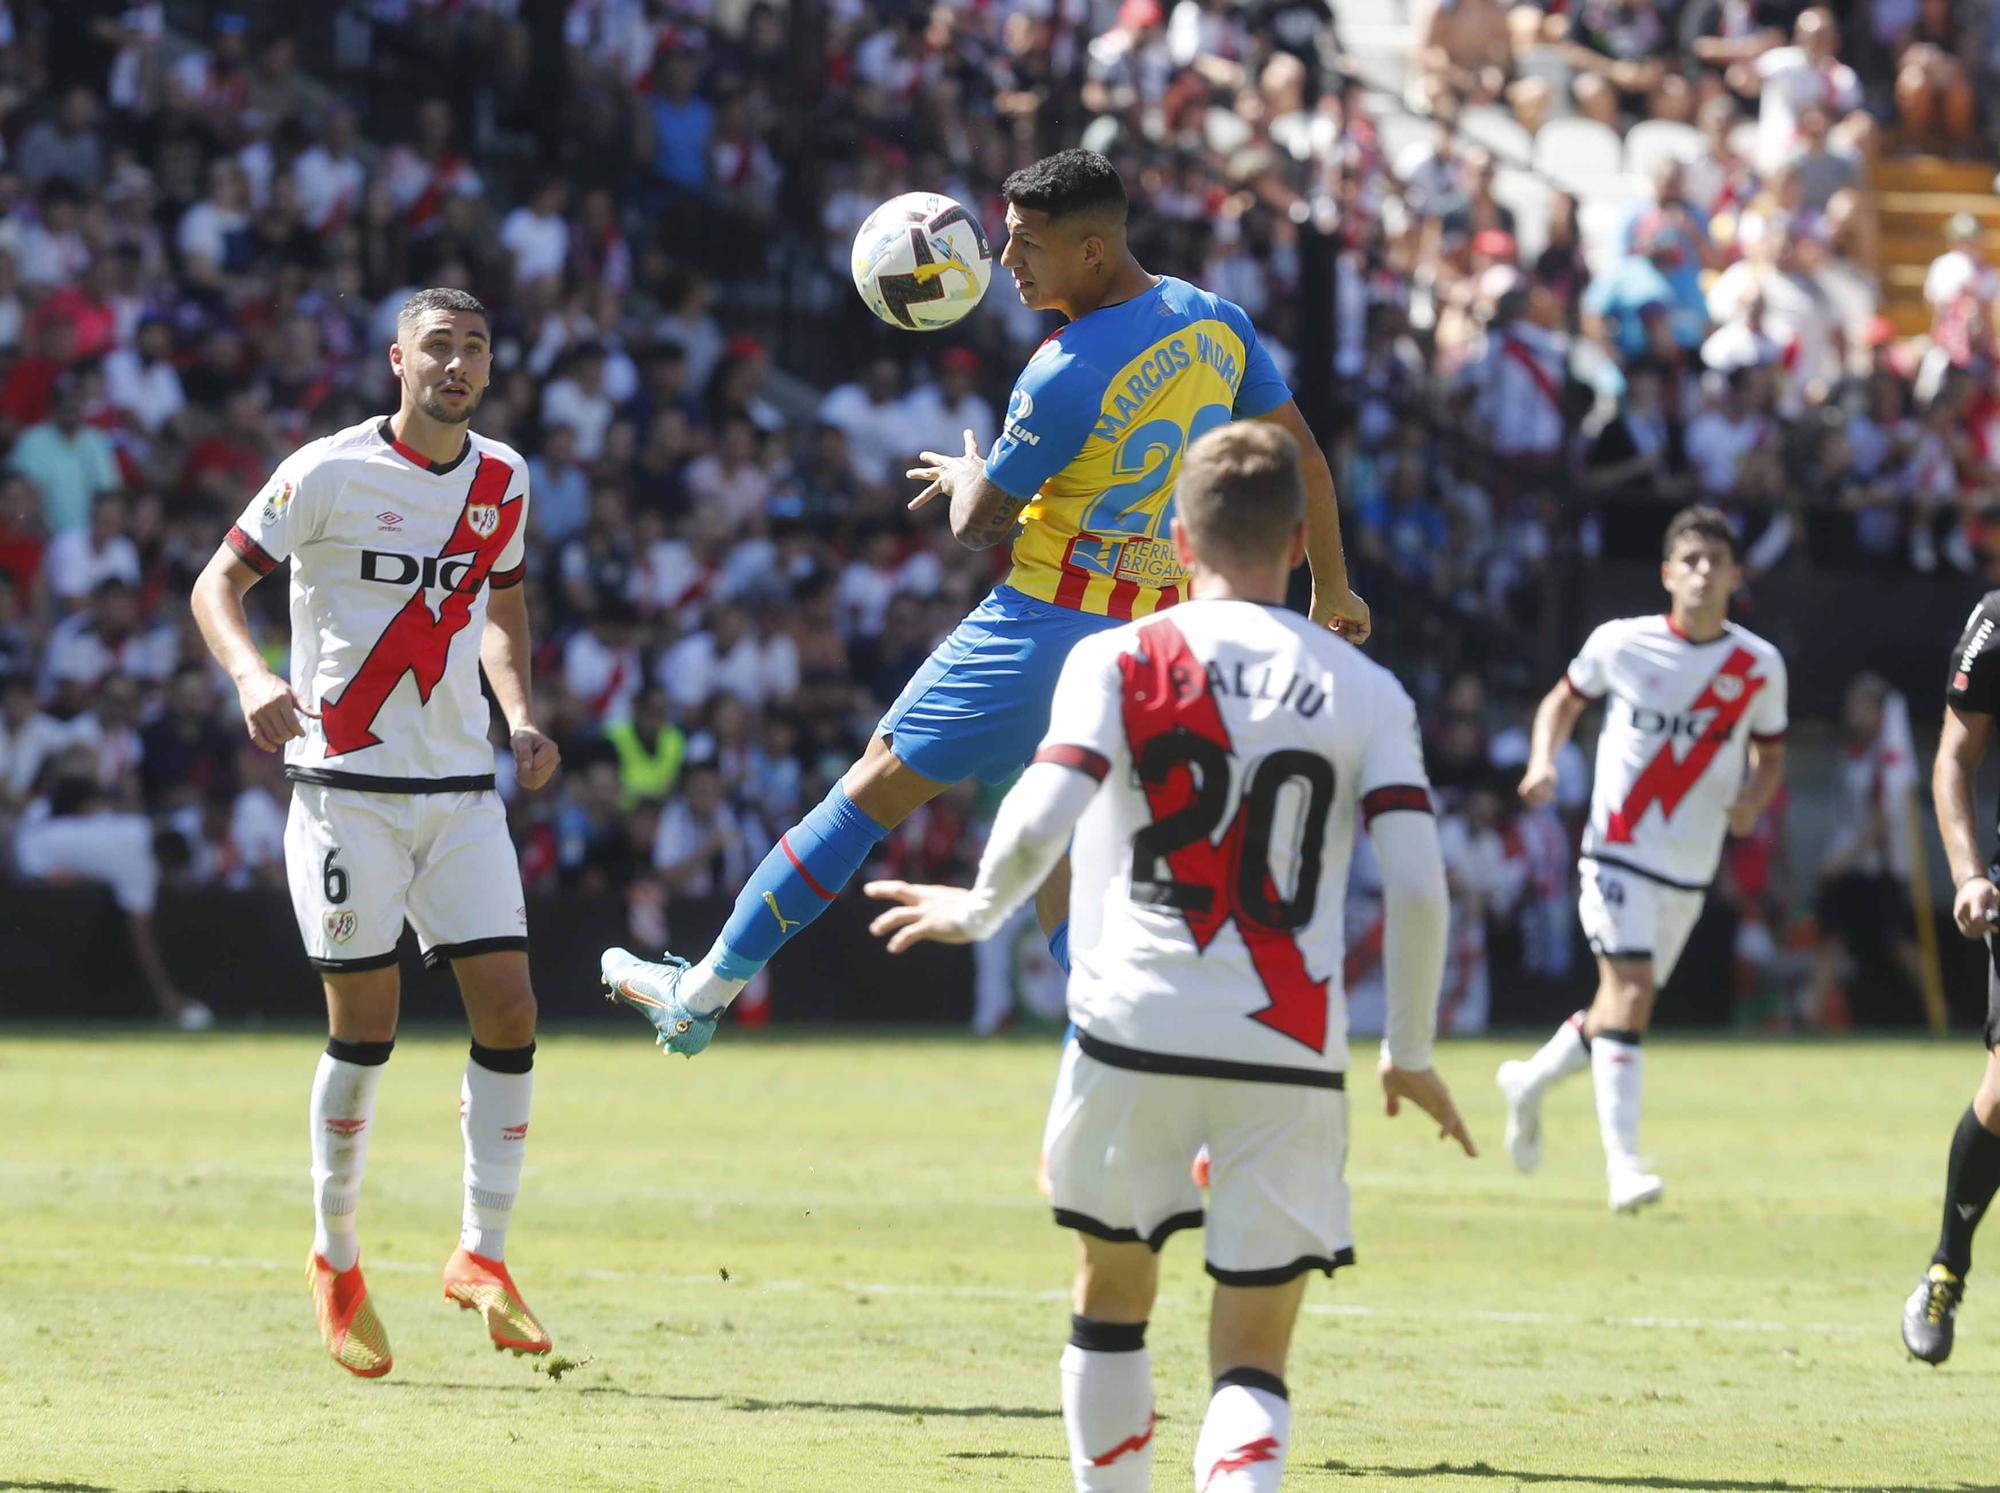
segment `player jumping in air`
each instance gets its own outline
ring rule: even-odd
[[[1292,434],[1305,453],[1307,548],[1314,583],[1312,618],[1358,641],[1367,634],[1368,610],[1348,585],[1330,471],[1242,308],[1182,281],[1146,272],[1126,246],[1127,195],[1114,167],[1099,153],[1069,149],[1016,173],[1003,184],[1008,239],[1002,256],[1025,306],[1061,312],[1068,320],[1033,355],[1014,385],[1001,435],[983,460],[969,431],[963,455],[925,452],[910,476],[928,483],[909,506],[945,498],[954,537],[973,550],[1012,540],[1012,572],[916,672],[842,782],[773,848],[741,891],[724,929],[700,964],[646,962],[620,948],[604,952],[601,971],[613,997],[645,1013],[665,1050],[694,1055],[711,1041],[718,1013],[789,939],[820,915],[884,836],[919,807],[967,776],[1000,783],[1024,766],[1048,721],[1050,696],[1064,659],[1075,642],[1184,600],[1188,576],[1167,535],[1183,453],[1201,434],[1239,417],[1271,421]],[[1065,891],[1056,877],[1038,907],[1057,962],[1066,962]]]
[[[331,1033],[310,1094],[315,1235],[306,1270],[322,1338],[336,1363],[365,1378],[389,1372],[391,1350],[359,1269],[356,1216],[378,1082],[393,1045],[400,1005],[396,945],[407,917],[430,965],[452,964],[473,1033],[459,1101],[465,1153],[463,1233],[444,1271],[444,1296],[481,1313],[495,1346],[538,1355],[552,1346],[502,1263],[529,1123],[536,1016],[518,865],[495,784],[481,665],[507,721],[519,784],[539,789],[557,769],[557,750],[530,719],[529,628],[523,591],[527,466],[515,451],[466,429],[491,376],[490,326],[482,304],[461,290],[425,289],[403,304],[388,362],[401,388],[398,412],[309,443],[284,461],[238,520],[194,587],[193,609],[209,648],[234,681],[251,741],[266,751],[283,747],[292,796],[285,851],[294,911],[311,961],[322,974]],[[249,635],[243,594],[290,559],[291,680],[267,668]]]
[[[1588,704],[1608,696],[1607,718],[1599,739],[1591,813],[1579,864],[1581,921],[1598,963],[1599,984],[1590,1010],[1577,1012],[1529,1060],[1502,1063],[1497,1078],[1508,1105],[1506,1148],[1519,1170],[1534,1171],[1541,1158],[1540,1105],[1548,1084],[1587,1064],[1592,1070],[1612,1208],[1627,1212],[1658,1200],[1664,1185],[1637,1158],[1644,1066],[1643,1039],[1659,988],[1667,982],[1693,930],[1728,832],[1747,833],[1782,782],[1788,692],[1783,660],[1771,644],[1726,620],[1731,597],[1740,580],[1736,539],[1720,511],[1696,506],[1676,514],[1665,534],[1661,580],[1670,598],[1669,612],[1614,621],[1598,627],[1536,712],[1521,796],[1531,804],[1545,803],[1556,789],[1555,760]]]
[[[1155,1403],[1145,1339],[1164,1238],[1205,1218],[1189,1163],[1205,1144],[1211,1157],[1206,1259],[1216,1285],[1209,1332],[1213,1396],[1193,1454],[1196,1489],[1256,1493],[1277,1489],[1290,1439],[1285,1357],[1309,1273],[1353,1262],[1348,1189],[1340,1174],[1347,1144],[1343,905],[1357,816],[1367,819],[1385,883],[1389,1018],[1380,1071],[1389,1114],[1408,1098],[1472,1154],[1474,1147],[1431,1060],[1448,912],[1441,857],[1410,699],[1391,675],[1332,634],[1279,605],[1306,541],[1296,443],[1278,429],[1236,425],[1198,440],[1184,464],[1170,542],[1192,581],[1188,605],[1078,643],[1061,672],[1045,741],[1000,809],[973,889],[871,882],[869,895],[899,903],[873,924],[895,953],[923,940],[962,943],[990,936],[1041,884],[1075,833],[1069,1009],[1079,1036],[1065,1048],[1043,1146],[1056,1223],[1077,1230],[1080,1252],[1061,1398],[1076,1488],[1111,1493],[1149,1488]]]
[[[1964,1295],[1974,1233],[2000,1187],[2000,941],[2000,889],[1996,889],[1996,868],[1979,855],[1974,790],[1979,768],[1993,739],[1996,714],[2000,714],[2000,590],[1988,594],[1972,614],[1956,650],[1946,693],[1946,710],[1933,776],[1934,800],[1956,890],[1952,915],[1966,938],[1985,938],[1989,953],[1989,1007],[1984,1036],[1989,1052],[1983,1080],[1958,1125],[1950,1148],[1941,1233],[1930,1266],[1905,1305],[1902,1338],[1912,1355],[1932,1364],[1942,1363],[1952,1352],[1956,1313]]]

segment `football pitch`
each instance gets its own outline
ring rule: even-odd
[[[400,1040],[381,1092],[361,1217],[363,1261],[397,1356],[388,1379],[354,1381],[321,1356],[301,1275],[309,1232],[304,1119],[318,1040],[306,1032],[199,1038],[76,1030],[0,1034],[0,1489],[739,1489],[770,1493],[1068,1487],[1056,1393],[1071,1250],[1033,1187],[1039,1131],[1057,1054],[1053,1036],[988,1042],[904,1034],[722,1038],[698,1061],[664,1060],[632,1029],[543,1036],[529,1162],[508,1261],[556,1340],[560,1376],[489,1348],[476,1321],[441,1301],[437,1277],[458,1229],[460,1034],[412,1033]],[[1307,1489],[2000,1490],[2000,1233],[1989,1227],[1952,1363],[1933,1372],[1903,1355],[1896,1319],[1933,1240],[1947,1138],[1980,1072],[1977,1042],[1774,1045],[1664,1038],[1650,1044],[1645,1144],[1669,1181],[1665,1204],[1638,1220],[1607,1213],[1587,1076],[1551,1096],[1545,1168],[1525,1180],[1502,1157],[1493,1065],[1522,1044],[1446,1043],[1440,1057],[1486,1153],[1473,1163],[1440,1145],[1422,1119],[1384,1120],[1372,1075],[1355,1077],[1352,1158],[1359,1267],[1311,1286],[1290,1373],[1296,1429],[1286,1486]],[[1155,1487],[1182,1489],[1206,1395],[1198,1234],[1171,1242],[1151,1338],[1161,1413]]]

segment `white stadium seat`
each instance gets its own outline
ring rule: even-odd
[[[1703,138],[1699,130],[1690,125],[1670,120],[1646,120],[1634,125],[1625,139],[1625,169],[1627,173],[1649,179],[1661,160],[1691,161],[1703,152]]]
[[[1619,135],[1609,127],[1585,118],[1556,119],[1546,123],[1535,138],[1534,164],[1541,173],[1563,184],[1618,176],[1623,167],[1624,149]]]

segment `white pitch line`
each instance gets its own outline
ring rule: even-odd
[[[1403,1309],[1361,1303],[1305,1303],[1305,1314],[1364,1320],[1470,1321],[1493,1325],[1581,1327],[1599,1326],[1654,1331],[1707,1331],[1763,1334],[1874,1335],[1879,1329],[1871,1324],[1643,1315],[1565,1314],[1537,1311]],[[816,1292],[889,1297],[927,1297],[1045,1303],[1069,1301],[1069,1291],[917,1282],[868,1282],[741,1277],[722,1282],[718,1272],[668,1274],[645,1271],[589,1267],[550,1272],[589,1280],[645,1283],[658,1286],[723,1286],[735,1290],[779,1293]],[[252,1257],[129,1251],[110,1256],[129,1264],[244,1271],[289,1271],[295,1267],[279,1261]],[[106,1252],[57,1248],[31,1251],[15,1259],[73,1263],[100,1263]],[[368,1269],[375,1273],[433,1274],[436,1268],[419,1262],[371,1260]]]

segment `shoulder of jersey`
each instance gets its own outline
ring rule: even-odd
[[[1777,646],[1764,637],[1737,623],[1731,622],[1726,625],[1730,635],[1739,642],[1755,651],[1774,656],[1780,656],[1780,651]]]
[[[526,462],[519,452],[505,443],[474,431],[469,433],[474,450],[482,455],[489,456],[510,466],[518,473],[526,473]]]
[[[317,439],[300,448],[299,456],[307,458],[316,472],[345,462],[363,462],[389,452],[390,448],[380,435],[381,416],[370,419]]]

